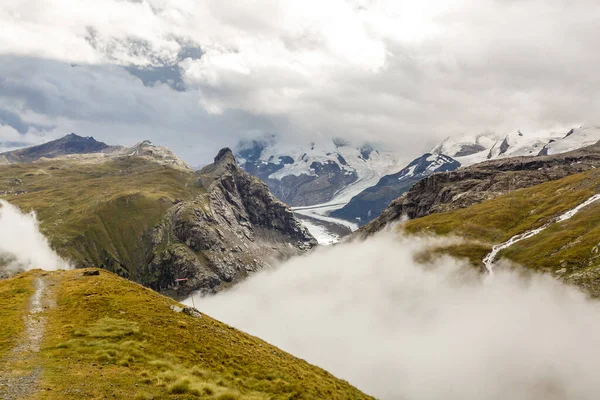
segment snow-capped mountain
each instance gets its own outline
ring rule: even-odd
[[[383,176],[397,170],[399,166],[398,159],[394,153],[379,150],[368,144],[358,147],[352,146],[341,140],[336,140],[319,143],[314,142],[296,146],[279,144],[275,137],[268,140],[243,142],[238,145],[236,157],[243,169],[264,181],[278,198],[292,206],[311,206],[331,202],[346,204],[356,194],[373,185]]]
[[[505,135],[490,133],[475,135],[466,134],[448,138],[427,153],[411,162],[408,166],[398,173],[383,177],[375,186],[368,188],[353,198],[348,204],[341,208],[330,212],[330,216],[356,222],[361,225],[377,217],[389,203],[411,188],[413,184],[434,172],[449,171],[488,160],[521,156],[532,156],[557,154],[592,145],[600,140],[600,127],[588,126],[568,130],[568,132],[544,131],[534,133],[519,131]]]
[[[459,162],[448,156],[441,154],[435,154],[427,153],[414,160],[399,172],[382,177],[376,185],[366,189],[354,197],[345,206],[330,213],[331,217],[339,218],[350,221],[355,221],[357,224],[362,225],[377,217],[392,201],[410,189],[414,183],[436,172],[451,171],[455,170],[461,166]]]
[[[594,126],[584,126],[572,129],[567,132],[553,131],[527,132],[519,130],[505,135],[490,133],[475,135],[466,134],[448,138],[432,149],[431,153],[448,155],[459,161],[462,165],[466,166],[493,159],[522,156],[550,155],[569,151],[591,145],[600,140],[600,127]]]

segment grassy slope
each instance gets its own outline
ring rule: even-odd
[[[39,361],[44,369],[39,393],[33,396],[37,399],[117,398],[122,399],[187,399],[194,398],[227,400],[244,399],[363,399],[370,398],[343,381],[258,339],[208,317],[196,318],[172,311],[169,307],[178,303],[130,281],[104,271],[98,276],[84,277],[81,270],[51,272],[45,278],[56,283],[53,287],[58,306],[47,311],[46,333]],[[15,290],[18,281],[29,282],[33,273],[29,272],[11,280],[0,281],[0,293]],[[1,331],[1,341],[6,339],[7,332]],[[1,325],[6,325],[6,317],[2,315]]]
[[[2,197],[25,211],[35,210],[41,222],[41,229],[50,239],[52,246],[63,256],[79,264],[85,259],[95,266],[103,266],[127,277],[129,269],[131,279],[136,279],[136,265],[141,265],[148,256],[145,237],[176,198],[185,199],[192,198],[203,191],[198,186],[193,184],[195,177],[193,173],[170,168],[139,158],[122,158],[97,164],[66,161],[53,161],[31,164],[17,164],[0,167],[0,191],[26,190],[25,194],[7,194]],[[22,180],[22,184],[14,185],[14,178]]]
[[[23,274],[12,278],[0,281],[0,310],[0,361],[4,356],[15,345],[16,341],[24,328],[23,315],[27,310],[30,296],[33,292],[32,283],[33,276]]]
[[[436,250],[467,258],[475,265],[479,265],[493,244],[500,243],[517,234],[542,225],[552,218],[578,205],[594,194],[600,192],[600,171],[593,170],[568,177],[563,179],[520,190],[468,208],[445,213],[435,214],[409,221],[403,225],[408,233],[434,233],[443,235],[454,234],[469,239],[468,243]],[[598,266],[596,246],[600,240],[600,204],[593,204],[579,213],[570,220],[552,226],[538,235],[520,242],[500,253],[500,257],[505,257],[530,268],[550,272],[567,267],[566,274],[576,273],[586,268],[594,268]]]

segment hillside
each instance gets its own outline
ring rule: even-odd
[[[40,221],[40,229],[49,239],[52,246],[60,255],[79,267],[101,267],[173,296],[186,296],[189,290],[218,291],[269,265],[272,261],[303,252],[317,244],[286,206],[272,196],[265,185],[241,170],[228,150],[219,154],[214,164],[199,172],[180,167],[169,153],[143,142],[131,155],[105,157],[95,154],[78,157],[64,157],[32,163],[0,166],[0,197],[26,211],[35,210]],[[176,278],[189,278],[188,286],[175,285]]]
[[[371,398],[323,370],[294,357],[264,342],[202,314],[193,316],[171,309],[181,305],[166,297],[105,271],[96,276],[85,276],[82,270],[47,272],[36,270],[0,282],[0,298],[9,299],[14,307],[0,309],[0,397],[6,400],[23,397],[52,400],[91,398],[146,399],[216,399],[220,400],[253,399],[366,399]]]
[[[551,223],[547,228],[536,235],[518,242],[499,253],[497,259],[509,260],[528,269],[549,273],[563,281],[577,285],[594,296],[600,296],[600,252],[598,247],[600,234],[600,202],[593,202],[566,221],[552,223],[556,217],[577,206],[596,194],[600,193],[600,172],[597,168],[585,172],[508,193],[472,206],[447,212],[435,213],[399,224],[398,229],[409,234],[425,235],[429,234],[459,236],[465,240],[461,243],[435,249],[433,253],[445,253],[468,260],[475,266],[483,269],[483,258],[492,250],[492,246],[506,241],[514,236]]]

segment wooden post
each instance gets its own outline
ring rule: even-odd
[[[193,306],[195,309],[195,305],[193,296],[190,283],[188,278],[178,278],[174,280],[177,282],[183,282],[183,281],[187,282],[188,286],[188,293],[191,298]]]

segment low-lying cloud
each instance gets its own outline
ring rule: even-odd
[[[34,269],[53,270],[70,268],[69,264],[55,253],[51,248],[47,239],[39,230],[39,225],[35,213],[24,214],[18,208],[3,200],[0,200],[0,276],[3,272],[15,272]]]
[[[261,272],[228,292],[195,301],[202,311],[247,332],[258,336],[297,356],[326,369],[368,393],[383,399],[588,399],[595,399],[600,391],[600,382],[596,377],[597,361],[600,357],[600,306],[576,289],[564,285],[547,276],[535,275],[526,277],[513,271],[498,271],[493,278],[484,282],[478,273],[460,261],[446,257],[425,265],[415,262],[415,256],[440,239],[398,238],[388,233],[360,243],[344,244],[319,250],[307,256],[293,259],[274,270]]]

